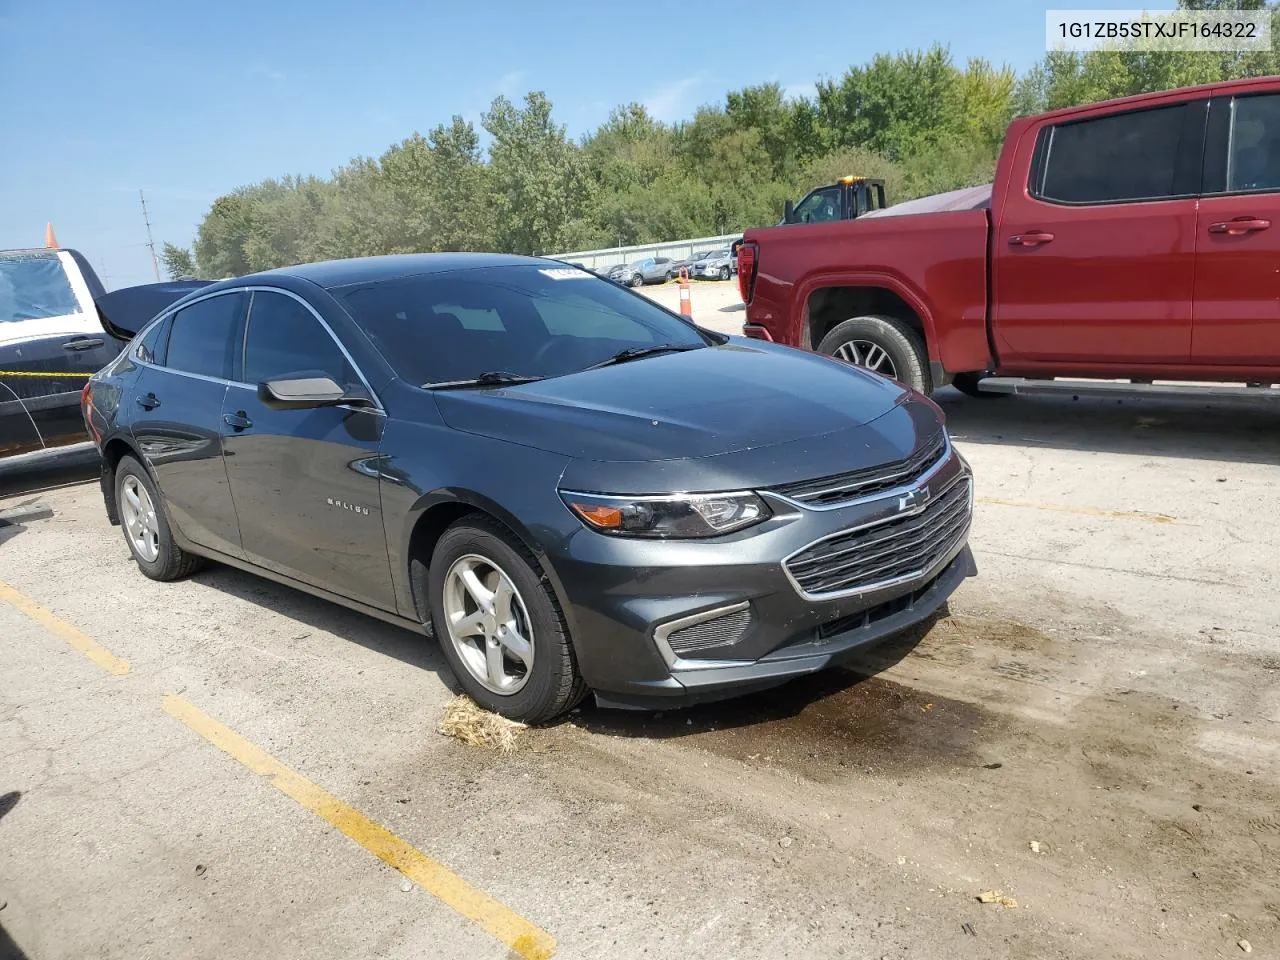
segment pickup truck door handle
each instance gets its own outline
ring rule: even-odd
[[[1035,231],[1024,234],[1014,235],[1010,237],[1008,242],[1010,246],[1034,247],[1051,242],[1054,238],[1054,234],[1041,231]]]
[[[233,414],[225,414],[222,419],[225,424],[237,432],[240,432],[253,426],[252,422],[248,417],[245,411],[241,410]]]
[[[1208,232],[1214,234],[1224,234],[1232,236],[1236,236],[1268,229],[1272,223],[1268,219],[1249,217],[1245,216],[1228,221],[1216,222],[1209,225]]]
[[[136,403],[144,409],[149,411],[155,409],[160,405],[160,401],[153,392],[136,398]]]
[[[77,338],[68,341],[63,344],[63,349],[70,351],[82,351],[92,349],[103,346],[104,342],[102,338]]]

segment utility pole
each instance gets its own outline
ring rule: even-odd
[[[140,188],[139,192],[144,220],[147,236],[147,246],[150,251],[155,277],[158,283],[161,279],[160,272],[146,206],[143,190]]]

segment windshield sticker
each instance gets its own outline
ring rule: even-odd
[[[539,272],[545,276],[555,280],[580,279],[587,279],[592,275],[584,270],[570,267],[554,268],[540,269]]]

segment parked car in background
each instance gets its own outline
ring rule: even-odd
[[[736,263],[732,250],[727,247],[710,252],[697,262],[690,272],[691,277],[702,279],[709,279],[728,280],[735,273]]]
[[[638,287],[645,284],[664,283],[672,277],[672,259],[665,257],[651,257],[632,263],[620,265],[610,272],[610,278],[627,286]]]
[[[1148,94],[1015,119],[1008,129],[993,184],[916,200],[842,221],[749,230],[740,251],[740,289],[747,308],[747,335],[812,349],[870,368],[925,392],[948,383],[977,396],[984,376],[1280,383],[1280,331],[1276,268],[1280,249],[1280,78],[1268,77]]]
[[[680,269],[685,269],[690,277],[692,277],[696,264],[704,259],[713,251],[703,251],[686,258],[672,261],[670,268],[670,279],[677,279]]]
[[[9,456],[88,440],[80,410],[80,395],[90,376],[119,354],[120,343],[104,335],[94,303],[106,290],[85,257],[75,250],[42,248],[0,251],[0,456]]]
[[[137,331],[133,345],[90,381],[82,409],[102,456],[105,505],[144,576],[163,581],[186,576],[210,557],[422,633],[428,622],[462,688],[484,708],[526,721],[546,720],[571,708],[590,689],[604,705],[661,708],[763,688],[812,673],[931,616],[975,567],[966,543],[973,499],[970,468],[950,443],[939,407],[912,390],[827,358],[703,330],[649,300],[554,261],[482,254],[431,254],[312,263],[207,285],[153,314],[105,315],[113,330]]]

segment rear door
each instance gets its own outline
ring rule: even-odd
[[[78,395],[91,374],[100,369],[118,354],[121,345],[104,335],[95,311],[92,292],[73,255],[66,250],[37,250],[0,253],[0,455],[86,440]]]
[[[372,393],[318,314],[298,296],[285,291],[255,289],[245,338],[242,382],[232,387],[225,398],[222,430],[228,472],[247,559],[276,572],[386,610],[396,610],[381,510],[377,462],[385,420],[382,409],[350,406],[286,410],[272,408],[259,399],[257,384],[294,375],[328,376],[340,384]]]
[[[1197,226],[1192,361],[1216,365],[1280,365],[1280,203],[1280,92],[1215,98],[1211,110],[1205,162],[1204,189]]]
[[[133,354],[141,369],[132,384],[130,395],[120,398],[122,406],[127,406],[134,436],[151,469],[172,523],[192,542],[235,557],[241,557],[240,534],[224,463],[221,430],[222,401],[236,372],[248,294],[238,291],[212,296],[189,305],[144,334]]]
[[[1002,220],[993,230],[994,329],[1003,362],[1114,364],[1185,362],[1190,355],[1196,214],[1207,100],[1158,102],[1147,107],[1032,128],[1025,136],[1036,137],[1029,178],[1008,185]]]

